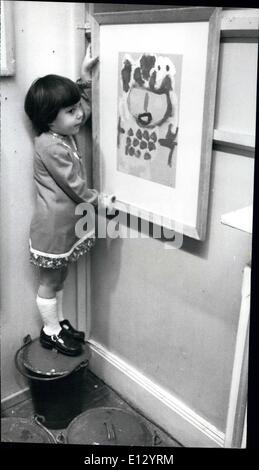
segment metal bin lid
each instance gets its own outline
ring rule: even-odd
[[[97,407],[84,412],[75,418],[69,425],[66,431],[67,444],[101,445],[113,445],[136,446],[152,446],[152,435],[142,420],[135,414],[118,408],[108,407]]]
[[[21,369],[29,370],[35,377],[37,380],[37,376],[54,377],[62,377],[72,372],[83,363],[86,364],[89,362],[90,354],[90,348],[88,344],[84,344],[82,353],[77,356],[67,356],[54,349],[50,350],[43,348],[40,343],[39,338],[30,341],[21,348],[17,355],[17,361]]]
[[[1,419],[1,442],[11,442],[34,443],[55,443],[55,439],[53,435],[34,419],[29,420],[24,418],[16,417],[7,417]]]

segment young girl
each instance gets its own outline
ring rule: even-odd
[[[81,354],[85,336],[83,331],[77,331],[63,315],[62,308],[63,285],[67,275],[69,263],[77,260],[79,256],[89,251],[94,244],[94,223],[88,227],[85,235],[81,238],[77,238],[75,231],[75,225],[79,216],[74,215],[77,203],[86,202],[95,206],[99,200],[97,191],[87,188],[84,167],[74,137],[91,114],[91,88],[90,73],[98,59],[94,58],[87,62],[85,58],[82,67],[81,79],[76,83],[67,78],[56,75],[47,75],[33,82],[26,96],[25,103],[25,111],[29,117],[37,134],[35,141],[34,176],[37,194],[35,211],[31,222],[30,233],[30,262],[39,267],[40,283],[36,301],[43,322],[43,326],[40,333],[40,342],[43,347],[50,349],[54,348],[66,355],[75,356]]]

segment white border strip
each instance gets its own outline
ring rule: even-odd
[[[224,447],[225,434],[199,415],[177,398],[157,384],[143,375],[143,374],[94,340],[90,338],[89,342],[92,352],[92,356],[90,362],[90,369],[131,403],[144,413],[148,417],[186,447]]]
[[[242,428],[235,429],[235,420],[237,415],[242,415],[240,410],[246,409],[247,401],[247,397],[245,397],[245,402],[243,402],[238,406],[238,396],[242,382],[247,381],[248,375],[248,366],[247,362],[243,368],[245,353],[245,348],[248,347],[247,336],[249,332],[250,304],[251,269],[251,266],[246,266],[243,273],[242,290],[242,296],[241,305],[236,342],[233,367],[229,400],[229,404],[227,418],[225,440],[225,447],[233,447],[235,434],[238,433],[239,442],[242,442],[242,436],[244,429],[244,422]]]

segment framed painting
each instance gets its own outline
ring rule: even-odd
[[[210,172],[220,30],[221,8],[203,7],[174,8],[110,13],[95,13],[93,8],[90,15],[92,31],[92,52],[100,57],[99,66],[93,77],[93,132],[94,154],[94,183],[101,192],[116,195],[115,208],[133,215],[199,240],[205,240],[208,204]]]
[[[15,74],[14,44],[13,23],[13,2],[9,1],[5,1],[1,0],[1,76],[9,76]]]

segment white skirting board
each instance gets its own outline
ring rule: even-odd
[[[116,355],[112,353],[91,338],[89,342],[91,348],[92,354],[90,362],[90,370],[104,381],[127,401],[153,422],[162,428],[185,447],[224,447],[225,435],[213,425],[196,413],[177,398],[154,382],[147,378],[139,371]]]
[[[27,387],[14,393],[8,396],[1,400],[1,408],[2,412],[9,408],[17,405],[17,404],[22,402],[26,400],[27,399],[31,398],[30,390],[29,387]]]

